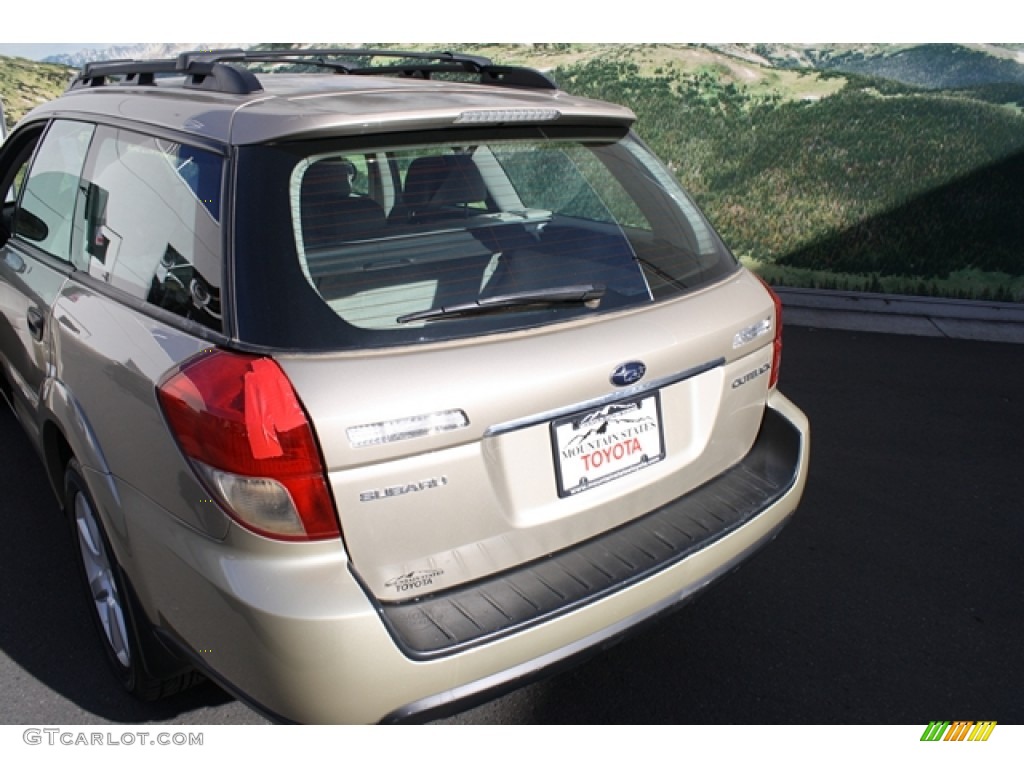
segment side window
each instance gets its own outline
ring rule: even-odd
[[[7,192],[6,201],[15,202],[20,195],[28,173],[28,163],[31,157],[31,152],[26,156],[24,162],[17,171],[13,179],[12,183]]]
[[[82,167],[94,129],[94,125],[70,121],[55,121],[45,135],[24,184],[20,206],[15,215],[14,231],[17,236],[33,243],[43,250],[60,259],[69,260],[73,217]],[[17,178],[14,187],[21,186]]]
[[[370,192],[370,180],[367,171],[367,161],[365,155],[355,154],[345,156],[351,167],[351,171],[349,179],[351,194],[361,196],[368,196]]]
[[[222,158],[208,151],[119,129],[100,127],[82,181],[82,199],[75,217],[74,258],[77,267],[133,296],[216,330],[221,330],[220,289],[222,268],[220,218]]]
[[[12,207],[19,198],[27,177],[29,164],[36,141],[26,141],[23,147],[19,149],[10,171],[4,181],[4,204]]]
[[[8,159],[0,169],[0,194],[2,194],[2,215],[0,215],[0,245],[14,232],[14,219],[16,203],[24,186],[33,152],[43,130],[43,126],[31,126],[9,140],[5,148],[5,154]]]

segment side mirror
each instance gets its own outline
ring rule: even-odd
[[[42,219],[23,208],[17,212],[17,218],[16,229],[19,234],[27,239],[38,242],[45,241],[49,233],[48,227]]]

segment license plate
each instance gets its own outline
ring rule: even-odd
[[[558,492],[560,497],[571,496],[640,470],[663,459],[665,455],[659,396],[656,392],[648,395],[606,405],[594,410],[553,421],[551,427]]]

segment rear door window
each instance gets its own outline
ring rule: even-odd
[[[168,140],[110,127],[99,128],[83,179],[81,204],[76,220],[75,265],[129,295],[216,330],[221,330],[220,290],[221,280],[221,188],[223,159],[213,152]]]

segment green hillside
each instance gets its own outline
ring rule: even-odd
[[[989,51],[972,49],[961,45],[945,44],[928,44],[872,55],[858,51],[824,52],[817,56],[815,63],[820,69],[834,69],[842,72],[868,75],[933,89],[963,88],[994,83],[1014,83],[1024,86],[1024,64],[1015,58],[996,55]]]
[[[21,58],[0,56],[0,98],[3,102],[9,128],[35,106],[46,101],[63,92],[71,78],[72,70],[59,65],[41,63]]]
[[[729,56],[746,58],[773,67],[842,72],[892,80],[905,84],[928,88],[949,89],[996,83],[1011,83],[1024,84],[1024,58],[1020,44],[919,44],[909,45],[887,44],[770,44],[716,45],[714,49]]]

